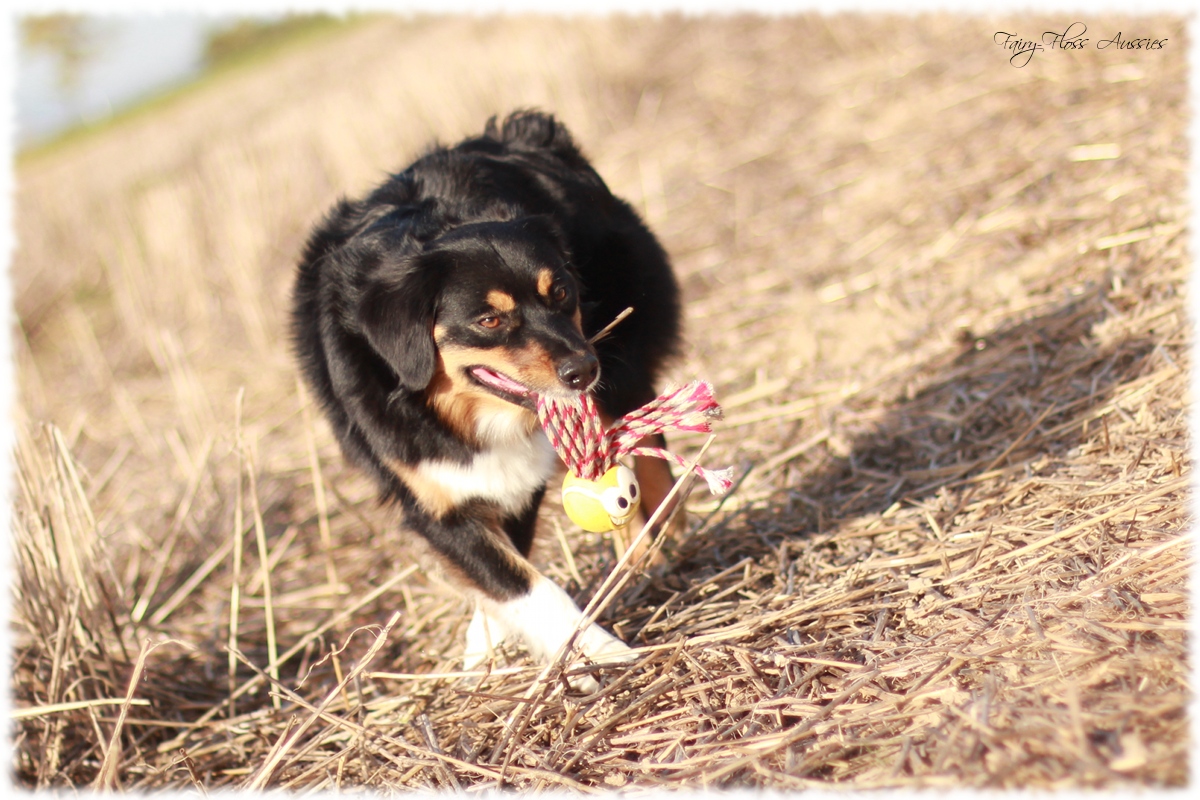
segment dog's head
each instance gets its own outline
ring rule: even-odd
[[[599,361],[582,333],[578,281],[568,263],[567,249],[557,228],[547,217],[526,217],[515,220],[475,223],[458,227],[428,242],[422,251],[381,265],[366,287],[358,311],[360,324],[371,345],[391,366],[405,390],[425,393],[430,404],[452,426],[477,437],[495,439],[484,428],[504,422],[528,429],[539,394],[575,394],[589,390],[599,378]]]

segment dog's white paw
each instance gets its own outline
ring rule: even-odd
[[[577,638],[580,654],[586,660],[597,663],[623,663],[631,661],[636,657],[631,649],[623,642],[593,623],[583,630]],[[576,690],[588,694],[598,691],[600,687],[596,680],[589,674],[577,674],[567,676],[568,683]]]
[[[510,601],[499,603],[485,599],[481,601],[482,615],[478,610],[468,629],[468,653],[477,653],[486,646],[482,644],[484,631],[492,636],[491,645],[495,645],[500,637],[511,632],[519,635],[534,658],[543,661],[553,658],[571,638],[578,626],[583,625],[575,640],[580,656],[595,663],[630,661],[634,657],[629,647],[595,623],[584,624],[582,612],[566,592],[546,578],[539,576],[534,582],[529,593]],[[594,692],[600,687],[591,675],[581,674],[567,678],[571,685],[579,691]]]
[[[462,659],[463,669],[467,671],[474,670],[486,662],[492,655],[495,649],[508,633],[498,621],[491,619],[477,606],[466,632],[466,645]]]
[[[597,625],[593,623],[583,630],[577,639],[580,646],[581,655],[597,663],[620,662],[631,661],[634,657],[632,651],[626,644]]]

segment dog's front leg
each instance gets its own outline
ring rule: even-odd
[[[451,572],[475,592],[477,603],[475,614],[468,628],[464,665],[470,668],[482,662],[494,646],[509,635],[517,635],[523,640],[532,656],[540,660],[551,659],[579,628],[579,633],[575,640],[583,656],[595,661],[628,660],[630,651],[625,644],[594,623],[587,623],[581,611],[567,593],[541,574],[514,548],[497,515],[485,507],[471,505],[437,519],[425,517],[411,521],[441,556]],[[593,691],[599,687],[588,675],[572,679],[572,685],[583,691]]]

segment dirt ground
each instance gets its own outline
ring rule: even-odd
[[[1189,780],[1190,460],[1188,430],[1186,31],[1181,17],[1089,18],[1084,50],[1046,49],[1017,67],[996,31],[1036,40],[1072,18],[820,15],[790,17],[378,18],[203,87],[154,112],[18,164],[13,282],[19,398],[12,540],[14,781],[26,788],[563,789],[579,792],[715,787],[1183,787]],[[727,412],[704,464],[736,468],[736,490],[722,502],[694,493],[688,531],[665,545],[667,568],[606,593],[600,619],[642,653],[634,666],[597,670],[602,690],[584,698],[510,645],[485,678],[455,676],[469,607],[420,560],[299,390],[284,329],[292,271],[307,230],[339,195],[362,193],[428,145],[480,131],[487,116],[530,105],[552,111],[567,123],[611,187],[641,211],[670,252],[686,296],[687,348],[670,377],[711,379]],[[615,564],[609,542],[571,527],[552,493],[543,510],[538,565],[584,603],[595,595]],[[1097,46],[1118,34],[1167,40],[1157,51]],[[671,448],[691,457],[704,441],[682,437]]]

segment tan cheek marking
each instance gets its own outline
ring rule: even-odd
[[[549,297],[551,288],[553,284],[554,274],[550,269],[546,268],[539,271],[537,278],[537,292],[544,297]]]
[[[539,345],[533,344],[519,350],[500,347],[488,349],[454,348],[446,347],[441,350],[445,371],[452,376],[454,381],[462,385],[461,391],[470,392],[482,398],[492,399],[504,405],[511,405],[460,377],[463,367],[474,365],[485,366],[509,376],[537,390],[557,388],[558,382],[554,361],[546,350]]]
[[[385,464],[408,488],[413,494],[418,504],[427,512],[437,518],[441,518],[454,509],[454,505],[449,495],[440,484],[425,477],[416,469],[402,462],[388,459]]]
[[[462,377],[462,368],[471,365],[487,366],[524,382],[532,383],[520,365],[502,357],[503,350],[492,351],[467,348],[443,348],[440,352],[440,367],[427,390],[428,401],[440,418],[459,438],[476,443],[480,417],[501,414],[519,414],[525,416],[530,431],[537,422],[536,416],[527,410],[505,401]]]
[[[484,349],[448,346],[439,350],[440,364],[448,377],[465,391],[478,389],[475,384],[465,377],[464,370],[470,366],[486,366],[511,375],[513,363],[504,357],[506,349],[501,347]]]
[[[499,312],[506,313],[513,311],[516,307],[516,303],[513,297],[507,293],[497,290],[493,290],[488,292],[486,299],[489,304]]]
[[[577,307],[574,313],[573,317],[573,321],[577,331],[582,335],[582,319],[581,310]]]
[[[473,439],[476,426],[476,408],[481,391],[461,376],[461,368],[469,363],[462,358],[463,352],[443,348],[439,353],[439,366],[426,391],[427,401],[443,422],[461,438],[469,441]]]
[[[544,348],[536,344],[531,344],[521,350],[499,350],[494,361],[495,367],[535,389],[541,391],[560,388],[554,360]]]

